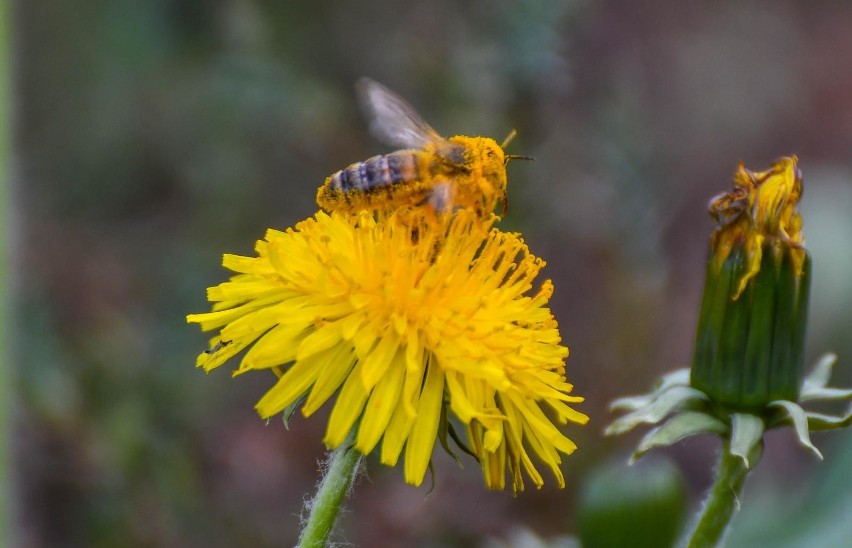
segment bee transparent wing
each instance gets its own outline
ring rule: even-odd
[[[444,214],[452,212],[455,199],[455,193],[456,189],[454,184],[448,180],[436,183],[431,189],[427,201],[436,213],[440,214]]]
[[[368,78],[361,78],[356,87],[362,106],[370,120],[370,129],[375,137],[389,145],[400,146],[407,148],[422,148],[428,145],[433,145],[439,147],[452,146],[429,125],[421,117],[411,105],[401,97],[381,84]]]

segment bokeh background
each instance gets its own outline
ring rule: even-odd
[[[470,546],[526,528],[545,538],[576,531],[577,494],[594,467],[625,456],[639,435],[604,440],[608,400],[647,390],[658,373],[689,364],[709,230],[707,199],[726,188],[738,161],[763,170],[778,156],[797,153],[805,176],[804,231],[815,263],[808,361],[830,348],[842,356],[835,385],[852,383],[852,2],[678,2],[435,0],[429,2],[224,0],[42,0],[13,3],[13,188],[6,227],[12,241],[11,373],[13,377],[12,533],[18,546],[288,546],[295,542],[303,497],[315,484],[325,415],[284,425],[257,419],[252,407],[273,380],[259,373],[231,379],[226,367],[207,375],[193,366],[208,337],[185,323],[185,313],[206,311],[205,289],[228,276],[219,266],[222,252],[248,254],[267,227],[288,227],[315,212],[314,191],[333,170],[389,149],[369,136],[352,87],[365,74],[401,92],[441,132],[502,136],[519,129],[510,152],[535,155],[537,162],[511,164],[507,229],[520,230],[556,285],[553,307],[571,351],[567,372],[593,422],[567,432],[581,447],[565,464],[569,488],[529,490],[520,496],[487,492],[472,460],[462,470],[437,450],[434,489],[405,486],[401,471],[370,462],[335,539],[359,546]],[[814,436],[827,461],[819,463],[784,431],[770,435],[766,457],[751,481],[729,545],[840,545],[852,535],[852,431]],[[709,483],[718,442],[699,438],[665,452],[684,473],[694,508]]]

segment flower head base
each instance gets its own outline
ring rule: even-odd
[[[551,469],[561,487],[560,453],[570,454],[577,446],[557,430],[542,408],[547,407],[559,423],[587,421],[587,417],[566,405],[583,399],[569,394],[572,388],[563,375],[568,349],[562,346],[557,324],[546,304],[554,288],[547,280],[533,293],[533,281],[545,263],[531,255],[520,236],[492,229],[493,217],[483,219],[465,209],[437,219],[420,210],[403,208],[390,213],[326,214],[321,212],[285,232],[270,230],[256,248],[258,257],[225,256],[224,265],[237,273],[231,280],[208,290],[215,311],[187,316],[206,330],[222,329],[209,351],[200,355],[197,364],[209,371],[248,347],[236,373],[269,368],[281,377],[256,406],[261,417],[269,417],[303,401],[301,412],[308,417],[338,392],[325,434],[325,445],[337,448],[356,427],[355,449],[367,455],[381,442],[380,457],[384,464],[395,466],[404,448],[405,481],[415,485],[422,483],[438,433],[452,427],[446,419],[449,410],[466,428],[470,447],[481,463],[488,488],[503,489],[508,466],[515,491],[523,489],[522,468],[538,487],[543,482],[530,457],[529,449]]]

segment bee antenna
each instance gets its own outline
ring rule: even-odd
[[[512,129],[508,135],[504,140],[501,145],[501,148],[505,150],[512,141],[513,141],[517,134],[517,130],[516,129]]]
[[[535,159],[536,158],[530,156],[516,155],[505,155],[505,163],[508,163],[509,160],[521,160],[534,161]]]

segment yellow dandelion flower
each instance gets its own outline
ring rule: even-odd
[[[449,413],[465,426],[471,451],[479,458],[488,488],[503,489],[507,467],[515,492],[523,489],[522,469],[538,487],[544,483],[530,456],[536,457],[551,469],[560,487],[564,486],[560,453],[571,454],[577,446],[553,424],[586,423],[587,417],[567,405],[583,399],[569,394],[573,386],[566,381],[564,364],[569,350],[562,345],[557,323],[547,305],[554,287],[548,279],[535,291],[532,284],[545,262],[531,255],[520,236],[491,228],[494,218],[483,219],[465,209],[437,220],[416,209],[387,213],[319,213],[286,231],[270,230],[256,246],[257,257],[224,255],[224,266],[238,274],[207,292],[214,311],[186,317],[206,330],[221,330],[208,351],[200,355],[196,364],[209,371],[248,347],[235,374],[269,368],[281,377],[256,405],[260,417],[270,417],[303,400],[301,412],[308,417],[337,393],[323,442],[330,448],[338,447],[356,427],[355,448],[366,455],[379,445],[381,463],[394,467],[405,449],[404,475],[408,484],[421,484]]]

